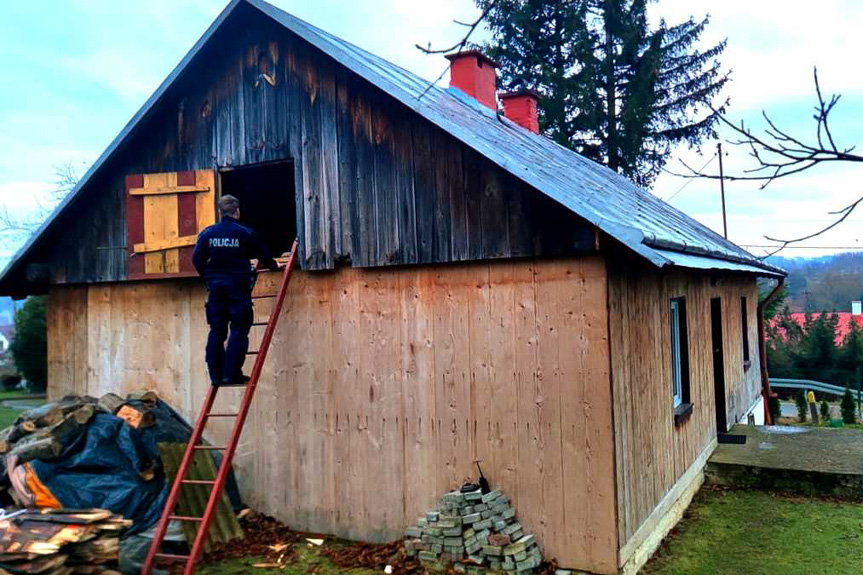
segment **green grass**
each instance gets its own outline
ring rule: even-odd
[[[701,491],[676,530],[663,543],[661,549],[641,573],[653,575],[775,575],[809,575],[815,573],[838,575],[861,573],[861,558],[863,554],[863,504],[782,496],[752,491]]]
[[[0,429],[3,429],[11,425],[16,418],[22,411],[8,407],[0,406]]]
[[[196,570],[199,575],[246,575],[250,573],[261,575],[279,574],[284,575],[305,575],[309,573],[315,573],[319,575],[380,575],[377,571],[369,569],[341,569],[335,566],[315,548],[309,547],[302,544],[297,544],[295,558],[284,568],[253,568],[253,564],[266,562],[265,559],[253,557],[230,560],[214,564],[202,565]]]
[[[17,390],[0,390],[0,401],[12,397],[23,397],[31,395],[26,389],[19,389]],[[44,395],[44,393],[40,394],[32,394],[35,395]]]

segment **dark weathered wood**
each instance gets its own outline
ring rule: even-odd
[[[300,240],[302,266],[307,269],[333,268],[339,260],[360,267],[573,253],[571,226],[586,226],[566,210],[492,164],[379,89],[316,50],[250,7],[240,7],[135,132],[96,176],[83,196],[65,211],[54,230],[45,236],[43,261],[49,263],[54,283],[81,283],[124,280],[141,274],[145,257],[128,255],[134,243],[141,243],[142,198],[126,194],[128,174],[225,168],[286,159],[293,159],[297,235]],[[181,263],[183,273],[193,273],[187,260],[191,250],[183,247]],[[180,206],[180,228],[188,219],[190,205]]]

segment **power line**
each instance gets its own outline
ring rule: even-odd
[[[832,250],[863,250],[863,246],[787,246],[783,249],[799,249]],[[768,248],[770,249],[780,247],[775,245],[763,245],[739,244],[740,247],[749,248]]]
[[[694,177],[688,179],[680,188],[664,200],[665,202],[669,202],[687,187],[690,183],[696,179]],[[699,173],[703,172],[706,167],[718,156],[715,152],[711,157],[698,171]]]

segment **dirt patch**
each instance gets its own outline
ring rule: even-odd
[[[349,568],[364,567],[383,571],[387,565],[392,566],[392,573],[419,574],[426,573],[417,559],[406,556],[403,540],[398,540],[385,544],[359,543],[351,543],[324,548],[321,552],[335,565],[342,568]]]

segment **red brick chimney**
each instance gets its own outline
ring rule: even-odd
[[[456,88],[464,92],[492,110],[497,110],[496,95],[496,72],[497,64],[492,60],[477,50],[468,50],[445,56],[451,62],[450,69],[450,87]]]
[[[540,94],[534,90],[526,89],[520,89],[515,91],[504,93],[500,95],[505,117],[537,134],[539,133],[538,110],[538,102],[540,98]]]

